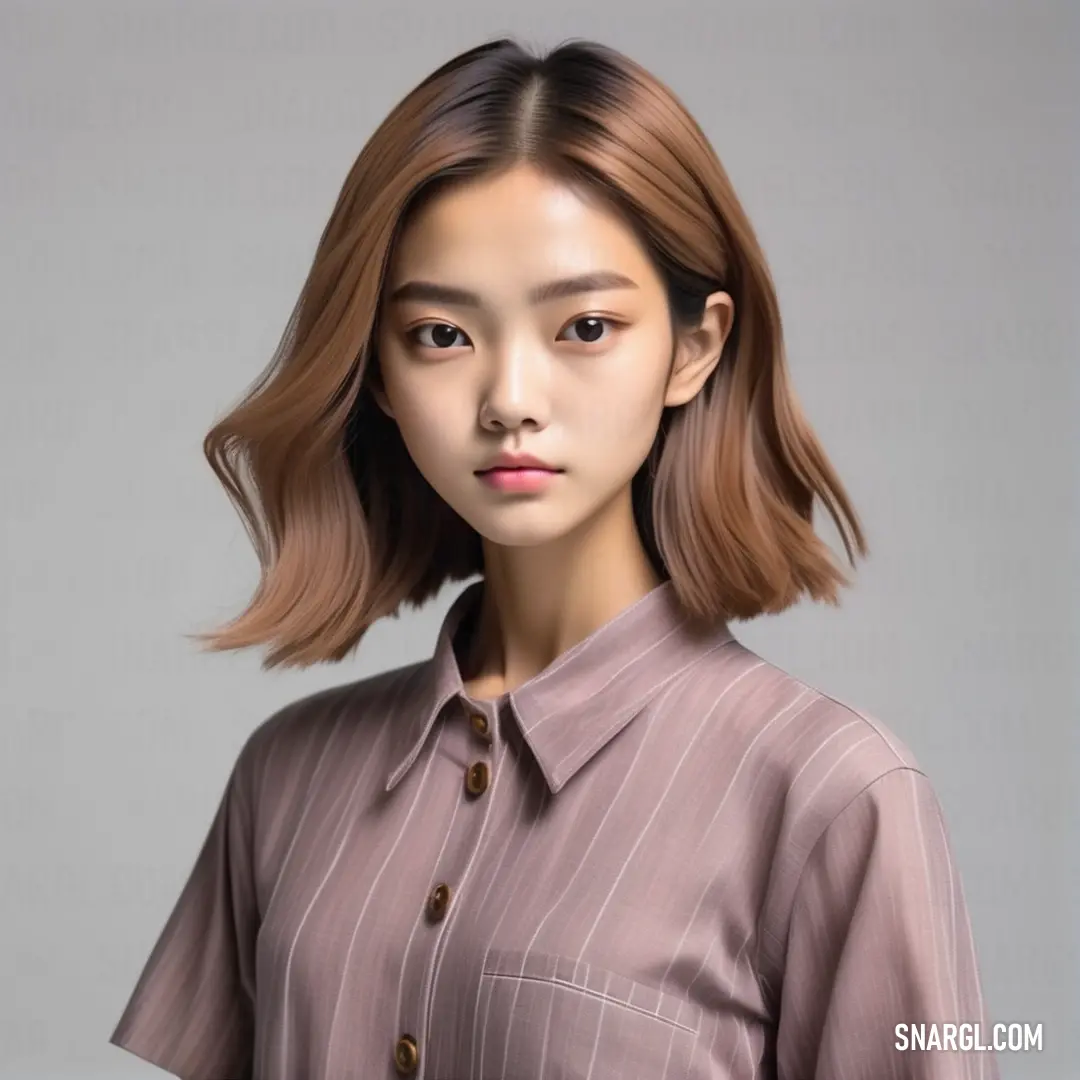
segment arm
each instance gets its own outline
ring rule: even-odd
[[[997,1062],[990,1051],[897,1049],[896,1025],[980,1022],[980,1041],[990,1041],[967,910],[939,803],[925,774],[905,766],[885,773],[865,788],[830,823],[806,859],[795,894],[786,951],[777,1040],[778,1076],[787,1080],[998,1080]]]
[[[252,1076],[255,991],[254,947],[258,918],[252,862],[252,821],[241,758],[234,768],[189,878],[156,943],[110,1042],[186,1080],[247,1080]]]

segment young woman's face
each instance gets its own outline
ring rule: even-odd
[[[386,282],[378,345],[383,390],[379,404],[396,422],[413,461],[438,494],[483,537],[502,546],[539,545],[565,535],[607,509],[624,492],[651,449],[664,405],[682,403],[697,392],[715,363],[723,341],[700,337],[672,373],[673,337],[663,283],[635,236],[618,217],[531,168],[524,166],[444,192],[420,210],[399,239]]]

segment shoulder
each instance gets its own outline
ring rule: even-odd
[[[289,702],[259,723],[246,739],[237,757],[234,769],[235,779],[255,797],[257,792],[276,789],[279,784],[296,782],[298,772],[312,769],[322,757],[347,751],[362,755],[371,749],[381,732],[409,712],[412,701],[420,694],[430,673],[431,661],[424,661],[399,667],[357,680],[328,687]]]
[[[779,966],[795,892],[813,852],[822,853],[827,836],[832,840],[829,851],[839,850],[852,860],[875,847],[887,853],[877,860],[882,867],[888,857],[901,863],[911,846],[895,843],[897,837],[919,838],[943,829],[937,796],[917,756],[888,722],[866,708],[821,689],[771,663],[736,641],[705,665],[696,677],[707,684],[706,701],[722,701],[714,736],[714,753],[734,752],[739,755],[753,821],[769,872],[761,903],[762,959]]]
[[[744,767],[758,778],[759,790],[768,792],[773,812],[781,814],[785,831],[799,844],[819,833],[850,802],[879,779],[898,769],[923,775],[923,768],[909,745],[882,718],[856,704],[818,688],[780,668],[735,640],[726,648],[712,655],[693,675],[692,697],[714,712],[709,726],[716,754],[735,750],[744,756]]]

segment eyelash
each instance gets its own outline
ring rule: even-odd
[[[462,345],[444,346],[429,345],[417,340],[417,334],[426,329],[436,327],[449,327],[465,338],[467,344],[471,344],[466,333],[459,328],[448,322],[440,320],[432,320],[417,325],[407,331],[408,338],[415,344],[422,348],[431,349],[435,351],[447,351]],[[566,323],[561,331],[560,335],[568,328],[579,322],[591,320],[605,324],[613,331],[620,329],[626,324],[608,317],[595,315],[578,316]],[[611,334],[594,342],[581,341],[576,343],[585,346],[603,344]]]

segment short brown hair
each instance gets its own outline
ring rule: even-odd
[[[439,68],[397,105],[364,146],[345,181],[274,359],[243,401],[206,436],[204,452],[246,523],[261,563],[261,581],[246,611],[221,629],[199,636],[216,650],[268,644],[264,667],[344,659],[375,619],[397,612],[404,601],[419,606],[446,583],[483,572],[480,537],[429,486],[410,459],[396,426],[375,405],[377,323],[389,254],[409,214],[444,186],[525,162],[600,195],[636,229],[666,284],[674,322],[693,325],[709,292],[725,290],[734,300],[734,321],[719,364],[702,391],[686,405],[665,411],[651,455],[634,481],[635,513],[643,541],[658,571],[693,619],[746,618],[791,607],[804,595],[836,605],[838,588],[849,583],[812,527],[812,503],[818,496],[836,524],[850,563],[868,548],[849,498],[798,406],[789,383],[776,293],[762,250],[721,163],[700,128],[670,90],[633,61],[604,46],[574,40],[538,58],[508,39],[469,50]]]

